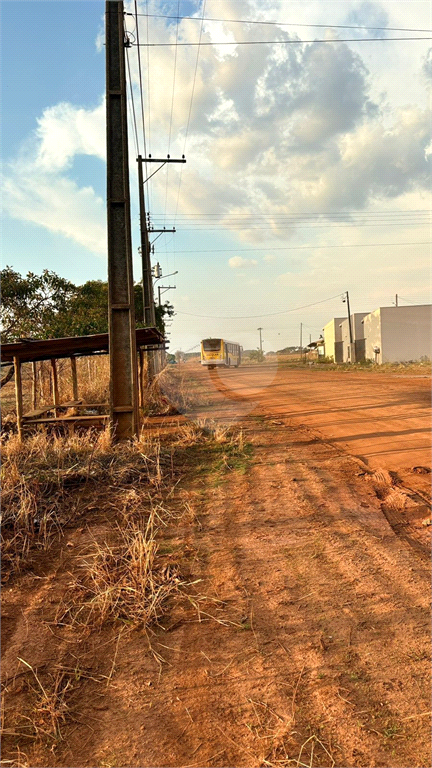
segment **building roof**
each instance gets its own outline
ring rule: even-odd
[[[90,355],[97,353],[108,353],[109,341],[108,333],[83,336],[41,340],[28,339],[2,345],[1,354],[2,362],[12,362],[15,356],[22,362],[32,362],[51,359]],[[137,347],[149,345],[158,345],[164,343],[164,338],[158,329],[151,327],[136,329],[136,341]]]

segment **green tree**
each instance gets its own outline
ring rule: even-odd
[[[2,301],[0,311],[0,323],[3,342],[10,342],[24,337],[37,338],[50,338],[58,336],[62,324],[61,319],[66,313],[70,300],[75,294],[77,289],[74,284],[51,271],[45,269],[40,276],[30,272],[24,277],[7,265],[0,273],[1,279]]]
[[[2,303],[0,311],[0,320],[3,342],[8,342],[23,338],[36,338],[43,339],[96,334],[108,332],[108,282],[98,280],[90,281],[78,286],[45,269],[40,276],[30,272],[24,278],[10,267],[6,267],[1,273],[2,287]],[[156,326],[163,334],[165,329],[165,319],[174,315],[174,307],[167,302],[160,307],[156,306]],[[140,284],[135,284],[134,289],[136,327],[143,327],[143,307],[142,288]]]
[[[72,298],[70,302],[68,316],[63,318],[64,322],[64,333],[61,335],[70,336],[82,336],[108,332],[108,285],[106,281],[88,281],[82,285],[77,287],[76,294]]]

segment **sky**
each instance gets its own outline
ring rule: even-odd
[[[304,341],[317,339],[326,321],[347,311],[341,295],[349,291],[352,312],[365,312],[391,305],[398,293],[400,305],[430,302],[431,192],[430,188],[432,43],[431,3],[427,0],[338,1],[320,0],[209,0],[138,1],[138,28],[134,2],[125,2],[126,26],[132,46],[127,50],[133,95],[129,100],[129,145],[134,278],[140,280],[137,154],[178,158],[185,154],[187,163],[166,165],[146,185],[146,203],[154,228],[176,228],[176,234],[162,234],[155,243],[155,256],[165,276],[158,284],[177,287],[163,295],[175,305],[175,315],[169,329],[171,350],[192,350],[206,336],[229,338],[249,349],[258,347],[261,326],[265,352],[298,343],[301,322]],[[22,274],[50,269],[78,284],[107,277],[106,222],[104,2],[97,0],[3,0],[0,5],[2,21],[2,56],[3,262]],[[138,50],[141,64],[142,102]]]

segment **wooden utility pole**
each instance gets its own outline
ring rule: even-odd
[[[127,439],[137,434],[139,425],[138,398],[138,377],[136,347],[131,236],[127,122],[127,102],[126,98],[124,12],[123,2],[115,0],[106,0],[106,90],[107,156],[107,212],[108,234],[108,293],[110,380],[110,414],[114,438]]]
[[[37,363],[33,361],[32,366],[32,403],[33,409],[36,409],[37,405]]]
[[[71,369],[72,384],[73,392],[73,400],[76,401],[78,400],[78,382],[77,373],[76,358],[73,356],[70,357]]]
[[[60,402],[58,383],[58,376],[56,363],[56,359],[52,358],[50,362],[51,362],[52,389],[53,395],[53,405],[58,406]],[[58,408],[55,408],[54,413],[56,418],[59,414]]]
[[[300,359],[302,362],[303,358],[303,353],[302,338],[303,324],[301,321],[300,326]]]
[[[21,441],[22,438],[22,428],[23,406],[22,387],[21,364],[20,358],[15,356],[14,359],[15,385],[16,404],[17,418],[17,426],[18,436]]]

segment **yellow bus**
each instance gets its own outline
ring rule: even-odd
[[[218,338],[209,338],[201,341],[201,364],[212,370],[218,366],[231,367],[237,367],[241,364],[242,348],[239,344]]]

